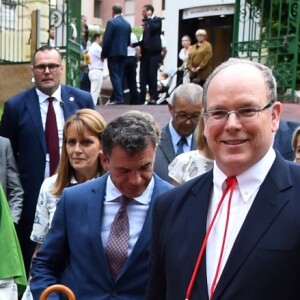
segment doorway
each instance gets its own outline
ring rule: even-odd
[[[181,48],[181,37],[186,34],[190,36],[192,41],[192,44],[196,43],[195,33],[199,28],[207,30],[207,37],[208,41],[212,44],[213,52],[213,69],[219,65],[223,62],[230,58],[231,54],[231,47],[233,35],[233,15],[214,16],[210,16],[201,18],[196,18],[183,20],[182,15],[183,11],[180,11],[179,19],[181,20],[179,23],[178,54]],[[178,58],[178,67],[181,63]]]

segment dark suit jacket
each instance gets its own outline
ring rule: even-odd
[[[261,186],[234,244],[217,286],[212,300],[281,300],[286,299],[293,300],[300,299],[300,220],[299,216],[300,208],[300,166],[296,164],[286,161],[277,153],[276,159],[267,176]],[[207,214],[213,182],[212,170],[164,194],[157,199],[153,213],[153,242],[151,252],[151,271],[149,289],[147,300],[183,300],[206,232]],[[191,299],[208,300],[205,255],[204,257],[193,290]]]
[[[9,138],[0,137],[0,181],[3,189],[7,197],[13,221],[17,224],[20,218],[22,210],[23,202],[23,189],[21,184],[19,175],[13,152]]]
[[[161,139],[156,151],[156,155],[154,169],[155,173],[160,176],[163,180],[170,182],[173,180],[168,176],[168,167],[175,157],[175,153],[172,141],[171,134],[169,129],[169,125],[166,125],[162,130],[161,135]],[[195,150],[197,148],[195,142],[195,138],[193,137],[191,150]]]
[[[294,152],[292,148],[292,140],[293,134],[296,128],[300,126],[300,123],[296,122],[292,122],[281,119],[280,122],[278,131],[276,132],[274,144],[274,148],[278,150],[285,159],[292,161],[294,160],[295,156]]]
[[[103,46],[101,55],[102,59],[111,57],[120,56],[127,57],[127,48],[130,44],[130,39],[131,27],[129,23],[121,16],[117,16],[117,17],[110,19],[107,24],[103,39]]]
[[[31,88],[11,98],[5,103],[0,128],[0,135],[9,138],[13,149],[19,172],[21,181],[24,191],[24,195],[23,210],[21,218],[27,221],[31,227],[34,219],[35,209],[40,187],[44,179],[45,166],[46,160],[46,148],[45,137],[42,122],[38,97],[35,88]],[[63,107],[65,120],[77,110],[83,108],[94,108],[93,102],[90,94],[75,88],[67,86],[61,86],[61,97],[63,101]]]
[[[153,18],[149,18],[143,21],[143,37],[141,41],[137,43],[133,44],[141,46],[141,54],[145,56],[145,53],[156,53],[160,54],[162,50],[161,39],[161,29],[162,25],[161,18],[154,16]]]
[[[59,282],[59,274],[64,271],[61,281],[73,290],[77,299],[86,300],[109,300],[112,296],[116,299],[144,300],[148,278],[150,240],[152,223],[152,211],[153,203],[158,195],[165,191],[169,190],[172,186],[161,180],[158,176],[154,176],[155,184],[146,219],[139,237],[133,250],[115,282],[112,279],[101,237],[101,221],[106,184],[108,175],[107,174],[99,178],[64,190],[56,211],[50,231],[37,256],[33,261],[32,278],[30,284],[34,299],[39,299],[40,294],[47,286]]]

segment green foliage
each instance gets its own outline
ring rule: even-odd
[[[132,27],[132,32],[135,33],[138,39],[139,40],[142,34],[143,30],[141,27]]]

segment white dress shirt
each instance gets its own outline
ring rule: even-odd
[[[154,180],[153,176],[148,186],[142,195],[134,198],[131,202],[127,204],[127,211],[129,222],[130,232],[128,252],[128,257],[133,249],[134,245],[135,245],[143,227],[146,218],[154,187]],[[120,207],[120,202],[115,200],[123,194],[116,188],[109,175],[108,177],[106,187],[102,221],[101,232],[101,236],[103,244],[104,249],[106,249],[109,234],[111,226],[113,222],[115,216]]]
[[[254,201],[260,187],[267,175],[275,159],[276,155],[274,149],[271,147],[263,158],[243,173],[237,176],[237,184],[233,193],[232,197],[227,235],[224,250],[219,276],[217,279],[217,283],[226,263],[234,243],[246,217]],[[207,276],[208,290],[210,292],[211,287],[216,271],[221,249],[224,233],[229,195],[229,191],[224,200],[211,231],[207,244],[206,251]],[[208,210],[207,227],[208,228],[222,195],[225,185],[225,181],[227,177],[218,167],[216,162],[214,162],[213,175],[213,188],[210,205]]]
[[[63,109],[61,105],[63,102],[61,98],[61,86],[59,86],[57,90],[50,96],[54,98],[53,105],[55,112],[57,125],[59,142],[59,153],[61,153],[63,138],[63,134],[64,122],[65,124]],[[37,89],[36,90],[39,100],[40,108],[42,121],[44,132],[45,130],[46,119],[48,108],[49,103],[48,101],[49,95],[44,94],[43,92]],[[48,152],[46,155],[46,164],[44,177],[46,178],[49,177],[50,173],[49,165],[50,159]]]

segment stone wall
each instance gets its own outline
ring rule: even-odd
[[[31,87],[31,73],[29,64],[20,64],[16,65],[0,65],[0,105],[6,101],[6,100],[20,92],[27,89]]]

